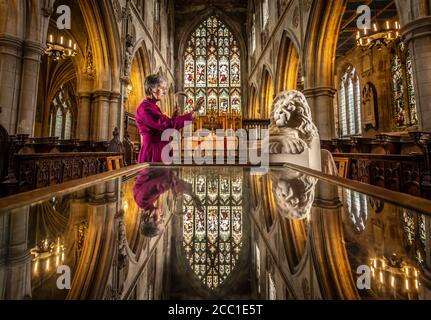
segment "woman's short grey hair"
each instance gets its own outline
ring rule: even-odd
[[[147,77],[146,77],[144,85],[145,89],[145,93],[147,96],[151,96],[153,92],[161,83],[166,82],[166,81],[163,77],[156,74],[155,74]]]

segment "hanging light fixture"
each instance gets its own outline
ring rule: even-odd
[[[387,21],[383,26],[377,22],[373,23],[371,29],[364,29],[363,31],[359,30],[356,37],[357,42],[357,46],[366,49],[371,49],[375,47],[380,50],[388,45],[400,37],[400,25],[398,21],[393,22]]]
[[[77,52],[77,44],[72,41],[71,39],[67,40],[62,36],[58,36],[55,38],[51,33],[48,37],[47,45],[46,54],[50,57],[55,61],[59,61],[60,60],[65,59],[76,56]]]

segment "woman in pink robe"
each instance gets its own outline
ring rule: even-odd
[[[143,163],[148,162],[152,163],[157,162],[162,162],[162,150],[170,141],[161,141],[162,133],[168,129],[174,129],[178,130],[182,129],[187,121],[192,121],[194,112],[197,112],[203,105],[205,99],[199,99],[197,105],[191,113],[180,116],[178,110],[178,106],[174,114],[173,119],[163,114],[157,104],[166,94],[167,86],[167,82],[161,77],[157,75],[149,75],[145,81],[145,92],[147,97],[138,108],[136,114],[136,121],[141,137],[141,148],[138,159],[138,163]]]

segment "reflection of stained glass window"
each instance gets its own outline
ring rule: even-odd
[[[350,189],[345,189],[344,192],[345,209],[346,209],[350,219],[356,231],[360,232],[365,230],[365,226],[368,218],[368,207],[367,196],[354,191],[348,190]]]
[[[185,180],[192,184],[194,192],[202,202],[205,208],[205,212],[198,212],[193,205],[192,199],[188,196],[185,197],[184,210],[186,214],[183,220],[183,244],[187,259],[196,276],[210,289],[217,289],[227,278],[235,267],[237,263],[242,245],[243,217],[242,198],[242,172],[239,171],[232,176],[228,175],[223,171],[219,171],[209,176],[197,175],[185,170],[183,175]]]
[[[410,53],[407,47],[403,42],[399,42],[393,54],[391,65],[392,87],[392,101],[394,113],[394,120],[396,127],[407,127],[416,125],[418,124],[413,74],[412,63]]]
[[[184,84],[185,90],[190,98],[185,105],[186,110],[190,110],[192,104],[198,96],[196,89],[202,88],[203,95],[206,99],[206,108],[200,115],[206,115],[207,111],[211,109],[220,112],[241,111],[241,70],[240,53],[237,41],[227,27],[216,16],[212,16],[201,23],[194,33],[190,36],[184,57]]]
[[[418,213],[410,210],[404,209],[402,213],[402,220],[405,237],[408,246],[413,248],[416,253],[416,258],[419,263],[423,263],[425,255],[425,249],[427,236],[426,232],[425,221],[425,217]]]

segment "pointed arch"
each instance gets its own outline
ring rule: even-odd
[[[287,31],[284,31],[282,37],[279,49],[278,55],[276,75],[276,91],[277,93],[288,90],[297,89],[298,78],[298,74],[300,69],[301,60],[299,52],[298,46],[291,36]]]
[[[274,97],[274,83],[272,73],[268,67],[269,66],[264,66],[261,79],[262,79],[260,90],[260,104],[259,113],[261,118],[265,119],[269,119],[270,117],[273,99]]]
[[[78,0],[79,4],[89,36],[89,40],[93,51],[94,59],[97,72],[96,75],[95,90],[104,90],[120,92],[120,76],[121,46],[118,45],[121,41],[118,28],[115,19],[115,14],[112,6],[112,2],[108,1],[86,0]]]

